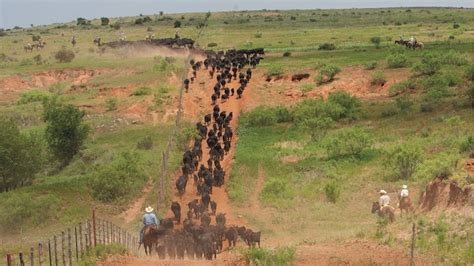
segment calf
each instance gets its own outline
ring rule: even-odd
[[[179,203],[177,202],[172,202],[171,207],[171,209],[175,217],[176,222],[179,224],[180,224],[181,220],[181,207]]]

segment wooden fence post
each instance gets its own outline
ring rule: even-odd
[[[73,266],[72,265],[72,245],[71,230],[70,228],[66,229],[68,230],[68,257],[69,265]]]
[[[7,254],[7,266],[12,266],[12,259],[11,254]]]
[[[88,245],[90,249],[92,246],[92,234],[91,223],[89,219],[88,221],[88,239],[89,237]]]
[[[415,265],[414,260],[414,253],[415,243],[416,237],[415,239],[416,233],[416,228],[415,223],[413,223],[412,228],[412,236],[410,258],[410,266],[414,266]]]
[[[38,246],[38,262],[39,266],[42,266],[43,262],[43,247],[42,243],[39,243]]]
[[[96,230],[96,215],[95,210],[94,208],[92,214],[92,218],[93,234],[93,246],[95,247],[97,243]]]
[[[34,249],[32,246],[30,249],[30,265],[33,266],[34,266]]]
[[[102,220],[102,243],[105,244],[106,244],[106,221],[104,220]]]
[[[55,234],[54,239],[54,252],[55,262],[55,266],[58,266],[58,260],[57,245],[57,237]]]
[[[52,260],[51,253],[52,255],[51,250],[51,242],[49,238],[48,241],[48,251],[49,261],[49,265],[52,266]]]
[[[76,262],[80,261],[79,260],[79,256],[78,243],[78,237],[77,226],[75,226],[74,229],[75,229],[74,231],[75,247]]]
[[[24,266],[25,265],[23,256],[23,252],[20,252],[19,255],[20,262],[20,266]]]
[[[62,256],[62,260],[63,266],[67,265],[66,264],[65,249],[65,233],[66,232],[62,231],[61,236],[61,242]]]
[[[82,223],[79,223],[79,232],[80,238],[79,237],[80,248],[80,252],[82,258],[83,255],[83,242],[82,227]]]

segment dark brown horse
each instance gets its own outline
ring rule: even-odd
[[[167,229],[162,226],[157,227],[153,225],[146,225],[144,229],[144,234],[143,243],[146,255],[151,255],[152,248],[156,246],[158,242],[159,239],[163,237],[166,233]]]
[[[371,213],[377,213],[379,217],[386,218],[388,218],[390,222],[394,222],[395,218],[394,210],[389,206],[386,206],[381,209],[380,206],[381,205],[377,202],[373,202]]]

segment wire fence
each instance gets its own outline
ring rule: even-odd
[[[47,238],[30,247],[30,249],[8,254],[0,265],[5,265],[10,266],[17,265],[24,266],[22,265],[40,266],[45,265],[56,266],[61,265],[65,266],[78,265],[81,260],[90,250],[98,245],[120,244],[124,247],[131,253],[138,254],[138,237],[112,222],[103,219],[97,218],[95,210],[93,210],[91,218],[77,224]]]
[[[185,60],[183,70],[180,77],[181,83],[179,92],[178,109],[176,116],[175,125],[171,134],[169,138],[166,146],[162,154],[161,170],[158,189],[158,196],[156,206],[158,210],[165,206],[165,185],[168,172],[168,165],[171,153],[176,140],[181,128],[181,122],[183,111],[183,102],[184,84],[182,81],[187,78],[188,72],[188,66],[193,54],[188,49],[188,55]],[[198,29],[197,35],[194,40],[195,41],[194,45],[196,46],[204,30],[207,26],[209,15],[207,15],[204,21]]]

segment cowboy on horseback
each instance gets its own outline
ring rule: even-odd
[[[400,36],[399,41],[400,44],[403,44],[405,42],[403,36]]]
[[[149,206],[145,208],[145,213],[143,217],[143,223],[144,225],[140,232],[140,240],[139,244],[141,245],[143,243],[144,237],[144,231],[147,226],[157,227],[159,225],[159,221],[154,213],[153,214],[154,209],[150,206]]]
[[[400,199],[404,198],[409,196],[409,193],[407,185],[403,185],[402,188],[401,192],[400,193]]]
[[[415,46],[415,45],[417,42],[416,38],[413,36],[411,36],[410,41],[411,45],[414,46]]]

